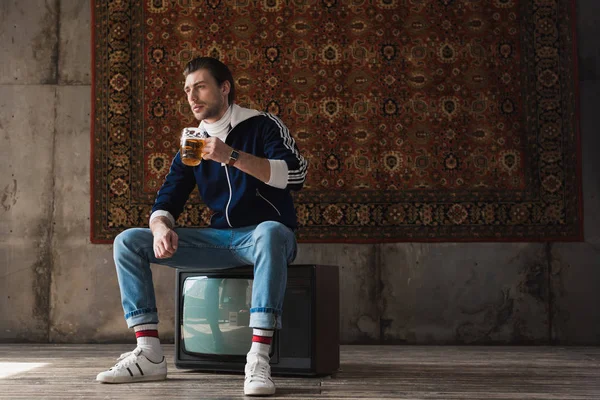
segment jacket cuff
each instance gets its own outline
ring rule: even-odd
[[[171,224],[171,228],[175,226],[175,221],[171,213],[165,210],[155,210],[151,215],[149,221],[149,226],[152,221],[155,218],[162,216],[167,217]]]
[[[273,160],[269,159],[270,167],[270,179],[267,183],[267,185],[281,189],[286,188],[288,183],[288,168],[287,163],[283,160]]]

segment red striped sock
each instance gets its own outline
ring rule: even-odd
[[[144,324],[133,327],[136,335],[137,346],[141,348],[146,357],[153,362],[161,362],[164,356],[160,343],[157,324]]]
[[[159,338],[158,337],[158,325],[156,324],[142,324],[134,327],[135,335],[136,333],[136,338],[147,337]]]
[[[264,336],[253,335],[252,340],[252,342],[256,342],[269,345],[272,343],[272,337],[268,337]]]
[[[158,330],[141,330],[135,332],[136,336],[136,339],[142,337],[153,337],[158,338]]]
[[[252,343],[258,343],[267,345],[271,345],[273,337],[274,332],[273,330],[269,330],[254,328],[253,331]]]

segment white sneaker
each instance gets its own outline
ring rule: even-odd
[[[114,366],[108,370],[98,374],[96,380],[105,383],[125,383],[147,381],[154,381],[166,379],[167,371],[167,365],[164,357],[158,364],[151,361],[142,354],[142,349],[138,346],[134,351],[122,354],[119,358]]]
[[[271,395],[275,393],[275,386],[271,378],[271,369],[269,363],[269,358],[259,354],[253,353],[249,353],[247,356],[247,362],[245,367],[245,371],[244,394],[250,396]]]

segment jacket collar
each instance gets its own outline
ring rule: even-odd
[[[250,109],[241,107],[234,103],[232,106],[231,124],[232,130],[237,125],[242,122],[253,117],[257,116],[261,114],[258,110]]]

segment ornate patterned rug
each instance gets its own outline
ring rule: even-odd
[[[149,211],[177,148],[182,127],[196,126],[183,93],[183,66],[196,55],[211,55],[229,64],[234,74],[239,104],[280,115],[311,165],[304,190],[295,196],[300,226],[297,237],[304,242],[481,241],[569,241],[582,239],[581,189],[574,35],[574,6],[572,0],[149,0],[93,0],[93,29],[92,242],[105,244],[126,227],[147,226]],[[195,193],[178,222],[184,226],[205,226],[209,214]]]

